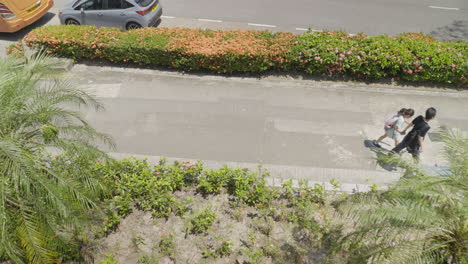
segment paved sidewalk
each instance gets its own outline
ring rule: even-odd
[[[380,168],[375,161],[375,153],[365,146],[368,140],[375,139],[383,133],[383,123],[386,117],[403,107],[411,107],[421,114],[429,105],[439,109],[438,117],[431,125],[434,133],[439,126],[454,127],[468,130],[468,93],[446,90],[422,89],[334,82],[321,82],[278,77],[270,77],[265,79],[187,75],[177,73],[148,70],[76,65],[71,72],[72,79],[82,88],[91,89],[104,103],[107,110],[99,113],[87,112],[87,118],[97,128],[112,135],[116,141],[118,148],[110,151],[118,153],[132,153],[147,156],[161,156],[184,159],[203,159],[213,166],[229,162],[233,165],[246,165],[265,164],[276,178],[308,179],[314,182],[325,182],[333,178],[345,184],[386,185],[397,180],[400,173]],[[440,154],[442,147],[440,143],[431,140],[436,138],[432,135],[427,138],[425,151],[422,155],[422,163],[426,166],[443,166],[444,162]],[[390,148],[391,142],[387,140],[385,147]]]

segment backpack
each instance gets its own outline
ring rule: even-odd
[[[399,118],[399,115],[397,114],[393,116],[392,117],[387,119],[385,122],[385,129],[389,129],[391,128],[395,125]]]

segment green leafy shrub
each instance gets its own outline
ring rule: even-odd
[[[175,246],[174,235],[172,234],[166,235],[168,234],[162,234],[161,237],[161,239],[158,245],[159,251],[163,256],[166,256],[173,257],[175,253]]]
[[[232,178],[233,170],[225,166],[218,170],[206,170],[201,176],[198,180],[197,191],[204,195],[216,194],[220,194],[225,187],[227,187],[230,178]]]
[[[211,247],[206,250],[205,249],[202,253],[204,258],[208,258],[211,257],[216,258],[230,256],[233,252],[232,246],[233,248],[233,244],[231,241],[227,240],[228,241],[223,241],[219,246],[215,248]]]
[[[106,171],[111,174],[104,174],[109,183],[112,188],[114,196],[113,200],[117,202],[120,197],[125,197],[133,202],[136,207],[144,211],[151,211],[154,216],[161,217],[166,217],[173,212],[173,207],[176,201],[172,193],[178,186],[176,181],[172,178],[163,176],[155,175],[152,167],[148,164],[146,160],[137,160],[132,158],[121,161],[114,161],[109,165],[111,169]]]
[[[264,171],[260,169],[259,172],[252,171],[246,168],[231,168],[224,166],[217,170],[207,170],[200,176],[198,185],[197,186],[197,191],[204,195],[215,194],[219,194],[224,190],[226,190],[228,194],[232,195],[241,202],[251,206],[267,204],[275,197],[272,189],[266,186],[265,177],[269,176],[268,172]]]
[[[107,206],[109,213],[105,224],[104,233],[111,231],[120,223],[119,218],[127,216],[130,213],[133,206],[144,211],[150,211],[155,217],[167,217],[176,210],[186,210],[174,197],[173,192],[193,183],[198,177],[203,168],[201,163],[174,162],[172,165],[168,165],[165,159],[161,159],[158,165],[153,167],[145,160],[140,160],[133,158],[127,158],[120,161],[111,161],[103,163],[97,163],[94,168],[97,174],[104,175],[107,184],[112,192],[112,199],[109,200]]]
[[[210,229],[214,222],[216,218],[216,213],[212,211],[209,207],[207,207],[197,214],[190,219],[189,226],[189,232],[192,234],[199,234],[207,232]]]
[[[246,168],[242,169],[239,168],[233,169],[233,174],[228,183],[227,187],[228,193],[232,195],[241,201],[251,206],[255,205],[261,207],[270,203],[272,199],[276,197],[276,193],[270,188],[266,186],[265,178],[269,176],[269,173],[260,167],[258,172],[252,171]]]
[[[157,257],[155,256],[149,256],[144,254],[140,256],[137,262],[137,264],[158,264],[159,262]]]
[[[98,162],[89,167],[95,175],[101,175],[104,179],[104,183],[110,191],[110,198],[106,200],[106,215],[98,234],[105,235],[115,230],[123,218],[132,212],[133,208],[151,212],[156,217],[167,217],[173,213],[182,216],[190,212],[189,201],[179,201],[174,197],[174,192],[187,188],[195,187],[198,192],[204,195],[220,193],[224,190],[235,197],[237,202],[260,207],[270,202],[275,196],[273,191],[265,185],[265,178],[269,174],[265,171],[253,172],[248,169],[232,168],[225,166],[216,170],[205,170],[200,162],[182,162],[176,161],[169,165],[166,159],[161,159],[156,166],[152,166],[145,160],[140,160],[133,158],[127,158],[122,160],[111,160]],[[203,226],[206,223],[200,220],[205,216],[209,221],[212,215],[204,213],[194,220],[193,232],[205,232]]]
[[[431,81],[463,85],[467,83],[468,51],[468,44],[464,42],[443,42],[421,34],[402,34],[395,37],[383,36],[367,36],[360,34],[351,37],[344,32],[328,32],[305,34],[298,37],[292,49],[291,55],[294,62],[293,69],[300,69],[312,74],[319,73],[331,76],[335,75],[350,76],[359,79],[377,79],[389,77],[409,81]]]
[[[178,28],[147,28],[123,32],[115,28],[98,28],[90,26],[49,26],[35,29],[25,37],[24,41],[28,46],[45,50],[56,55],[76,59],[100,59],[118,63],[131,63],[154,66],[164,66],[187,71],[209,71],[219,73],[246,72],[256,73],[271,70],[302,72],[318,75],[335,76],[347,76],[357,79],[374,80],[382,78],[391,78],[408,81],[425,81],[454,84],[462,86],[467,85],[468,59],[468,42],[443,42],[422,34],[403,34],[393,37],[384,35],[378,36],[368,36],[361,34],[351,36],[343,32],[308,32],[298,36],[288,33],[272,33],[264,31],[216,31]]]
[[[220,73],[233,72],[260,72],[281,66],[284,61],[284,54],[294,38],[293,33],[275,33],[237,30],[229,31],[217,31],[177,28],[148,28],[123,32],[115,28],[97,28],[93,26],[75,27],[50,26],[31,34],[25,39],[27,44],[35,47],[46,48],[51,52],[55,54],[76,59],[102,59],[122,63],[130,62],[142,65],[167,66],[187,71],[200,70],[207,70]]]
[[[100,264],[119,264],[118,260],[113,256],[115,255],[110,254],[108,255],[107,255],[105,260],[100,261]]]

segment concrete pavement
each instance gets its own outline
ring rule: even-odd
[[[123,68],[76,65],[71,72],[72,79],[81,87],[93,91],[105,104],[107,111],[98,113],[88,112],[87,119],[99,130],[110,134],[116,139],[117,147],[113,152],[149,156],[163,156],[184,159],[203,159],[213,166],[225,163],[243,165],[265,164],[276,178],[305,178],[316,182],[336,179],[345,184],[371,184],[386,185],[398,179],[400,173],[380,168],[375,161],[375,153],[365,147],[366,141],[374,139],[381,135],[384,119],[403,107],[412,107],[420,114],[430,105],[440,110],[437,119],[431,124],[434,133],[439,126],[454,127],[468,130],[468,92],[447,91],[430,89],[393,87],[384,85],[372,85],[304,80],[273,76],[261,79],[251,78],[186,75],[178,73]],[[422,156],[422,163],[428,166],[440,166],[445,164],[440,154],[442,147],[440,143],[432,141],[435,137],[426,138],[426,149]]]

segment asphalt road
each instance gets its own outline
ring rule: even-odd
[[[287,1],[271,0],[171,0],[161,0],[165,15],[178,18],[210,19],[225,22],[262,24],[291,29],[311,27],[315,29],[343,30],[350,33],[363,32],[369,34],[395,34],[403,32],[422,32],[442,38],[450,38],[468,40],[468,1],[464,0],[333,0],[291,0]],[[61,8],[68,0],[56,0],[56,7]],[[272,27],[265,27],[266,30]]]

